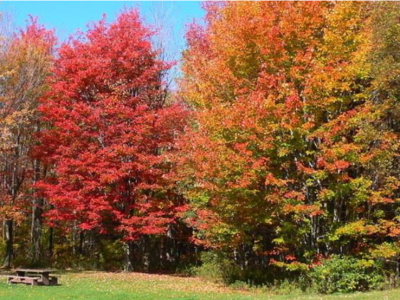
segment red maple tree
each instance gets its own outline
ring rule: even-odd
[[[114,23],[108,24],[105,18],[90,27],[86,34],[82,34],[61,46],[51,82],[51,90],[42,100],[41,110],[44,119],[51,127],[40,136],[41,144],[37,150],[43,160],[53,166],[54,175],[38,185],[54,207],[47,215],[53,224],[77,221],[81,230],[94,230],[100,233],[120,233],[124,241],[133,241],[143,235],[164,233],[168,224],[175,221],[177,211],[181,209],[181,203],[175,195],[172,183],[167,180],[172,165],[164,155],[174,147],[175,134],[184,128],[186,111],[177,103],[168,103],[163,75],[172,65],[158,59],[158,53],[152,48],[151,39],[154,32],[143,25],[136,9],[122,12]]]

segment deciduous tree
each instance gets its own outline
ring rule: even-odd
[[[4,265],[10,268],[13,251],[13,222],[19,222],[26,217],[26,212],[30,210],[32,202],[33,212],[40,208],[40,203],[36,203],[36,199],[29,187],[39,174],[39,167],[38,162],[30,157],[30,152],[35,143],[33,134],[40,129],[37,108],[39,99],[45,90],[45,80],[50,70],[52,50],[55,40],[53,32],[47,30],[37,23],[36,19],[32,18],[26,28],[6,39],[0,52],[1,68],[0,95],[0,208],[0,218],[5,222],[6,254]],[[40,232],[33,240],[38,243]],[[37,227],[33,226],[33,232],[41,226],[37,223]],[[34,212],[34,216],[39,215]]]
[[[144,235],[159,235],[165,233],[168,226],[174,222],[182,204],[174,192],[174,187],[168,179],[171,165],[164,154],[174,147],[175,135],[184,127],[185,113],[181,104],[166,102],[167,91],[162,77],[172,64],[157,59],[157,52],[152,49],[151,39],[153,32],[143,25],[137,10],[128,10],[121,13],[115,22],[108,23],[105,17],[99,22],[92,25],[85,34],[79,35],[60,47],[51,84],[51,91],[42,98],[41,110],[44,119],[51,127],[40,136],[41,145],[37,150],[43,161],[53,166],[53,176],[40,184],[43,193],[54,207],[47,215],[51,223],[66,226],[73,220],[81,230],[99,233],[117,234],[126,244],[126,270],[132,270],[132,245]]]
[[[188,49],[184,55],[183,79],[181,83],[181,96],[195,109],[193,125],[181,139],[180,165],[182,190],[191,201],[192,211],[186,215],[188,222],[198,229],[197,241],[229,253],[245,268],[273,265],[290,270],[306,269],[318,257],[334,254],[366,253],[377,241],[377,235],[384,234],[380,242],[393,238],[397,233],[396,201],[398,190],[395,167],[398,151],[398,132],[382,122],[383,116],[388,116],[389,101],[379,104],[376,99],[378,78],[374,72],[374,18],[378,5],[374,3],[280,2],[254,2],[250,3],[213,3],[207,5],[206,25],[202,27],[194,24],[188,31]],[[388,11],[395,12],[395,6],[389,6]],[[386,32],[395,32],[394,27]]]

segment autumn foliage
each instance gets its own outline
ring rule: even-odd
[[[36,143],[34,134],[40,130],[39,114],[37,110],[39,99],[44,93],[46,89],[44,82],[49,74],[52,60],[52,51],[56,41],[53,31],[46,29],[38,23],[35,18],[31,18],[27,26],[11,36],[4,36],[0,41],[0,74],[1,78],[0,101],[0,219],[4,221],[5,251],[4,265],[9,268],[13,255],[13,230],[14,224],[20,224],[27,219],[27,214],[37,204],[31,189],[31,184],[36,181],[39,175],[38,166],[39,162],[31,157],[31,152]]]
[[[78,261],[89,257],[94,261],[121,260],[121,248],[125,255],[125,270],[139,266],[146,271],[198,263],[200,251],[210,253],[224,271],[233,270],[230,279],[256,283],[297,278],[310,272],[341,272],[342,268],[353,268],[347,274],[375,274],[380,279],[378,264],[388,273],[398,271],[400,248],[399,89],[400,52],[399,4],[382,2],[253,2],[209,2],[203,5],[206,13],[204,25],[193,23],[187,27],[187,47],[182,56],[181,73],[176,90],[169,90],[164,78],[173,64],[162,60],[163,54],[153,46],[155,31],[143,24],[137,10],[125,10],[111,23],[105,18],[90,25],[86,32],[76,34],[54,51],[55,36],[35,22],[15,37],[2,53],[0,113],[0,217],[9,223],[26,224],[32,220],[33,262],[49,256],[55,264],[71,254]],[[363,283],[364,290],[376,286]]]
[[[181,179],[185,194],[192,204],[192,212],[187,214],[187,222],[197,229],[197,242],[235,255],[235,259],[243,268],[268,270],[274,266],[287,271],[307,270],[322,258],[335,254],[373,255],[378,249],[390,245],[398,250],[399,223],[398,218],[399,177],[398,160],[399,147],[398,136],[398,105],[381,81],[386,71],[376,56],[383,48],[385,59],[397,61],[388,51],[382,32],[388,33],[390,25],[382,19],[384,12],[390,10],[389,6],[354,2],[340,3],[318,2],[259,2],[245,3],[236,2],[228,4],[212,3],[207,5],[206,26],[192,25],[187,34],[189,47],[184,54],[183,70],[185,75],[181,82],[181,95],[195,110],[194,126],[188,128],[180,143]],[[389,26],[381,32],[376,26]]]
[[[166,178],[171,167],[164,154],[172,148],[176,133],[182,130],[185,112],[179,104],[166,104],[166,94],[162,77],[170,65],[157,59],[157,55],[150,43],[151,31],[142,25],[137,12],[133,10],[122,13],[114,23],[108,24],[105,19],[93,25],[83,37],[75,38],[61,46],[50,83],[50,91],[42,99],[40,109],[44,119],[51,127],[40,135],[41,144],[36,151],[46,163],[53,165],[54,175],[40,183],[40,188],[54,207],[46,215],[53,224],[76,220],[82,230],[95,230],[99,233],[118,233],[126,240],[136,240],[143,234],[160,234],[166,231],[166,226],[174,221],[181,205],[171,188],[171,184]]]

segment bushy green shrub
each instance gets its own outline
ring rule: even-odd
[[[201,252],[201,265],[193,268],[190,274],[198,276],[207,280],[226,284],[235,289],[264,289],[276,292],[293,291],[300,292],[309,288],[311,280],[304,271],[290,271],[290,274],[283,273],[281,269],[272,266],[268,268],[244,268],[239,265],[231,258],[223,252],[211,251]]]
[[[269,268],[265,269],[263,274],[241,268],[231,259],[222,253],[210,251],[201,253],[201,265],[193,269],[193,274],[208,280],[216,282],[221,282],[232,286],[232,288],[241,289],[264,288],[277,294],[286,293],[301,293],[305,291],[317,292],[326,294],[337,293],[345,293],[357,291],[364,291],[382,288],[384,286],[385,278],[381,263],[373,260],[345,257],[334,256],[329,259],[324,260],[322,264],[306,271],[297,272],[281,278],[280,273],[276,271],[274,280]]]
[[[118,241],[113,241],[103,242],[99,255],[98,268],[109,271],[115,271],[123,269],[124,251],[124,246],[122,242]]]
[[[201,254],[201,265],[197,267],[194,268],[194,272],[193,273],[197,276],[198,276],[207,280],[214,281],[219,282],[217,281],[222,281],[223,276],[222,273],[220,263],[218,260],[218,256],[214,253],[212,252],[204,252],[202,253]]]
[[[226,257],[221,253],[213,252],[203,252],[201,255],[201,266],[195,268],[194,274],[205,279],[217,282],[223,282],[227,284],[231,284],[242,279],[240,267],[236,265],[233,261]]]
[[[331,293],[340,292],[344,293],[358,291],[364,291],[373,289],[377,289],[383,286],[384,280],[383,272],[378,263],[372,260],[360,259],[349,257],[342,257],[335,256],[330,259],[324,260],[322,264],[313,269],[310,274],[313,284],[318,292],[327,294]]]

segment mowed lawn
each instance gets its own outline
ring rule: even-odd
[[[195,278],[188,278],[164,275],[151,275],[139,273],[128,274],[124,273],[84,272],[82,273],[66,273],[59,276],[60,286],[47,287],[41,286],[7,285],[6,278],[1,278],[0,287],[0,300],[59,300],[70,299],[101,300],[124,300],[139,299],[143,300],[172,299],[203,300],[211,299],[232,300],[262,299],[281,300],[302,300],[311,299],[315,300],[348,299],[357,300],[400,299],[400,290],[395,290],[379,292],[324,296],[318,295],[276,295],[265,293],[234,290]]]

